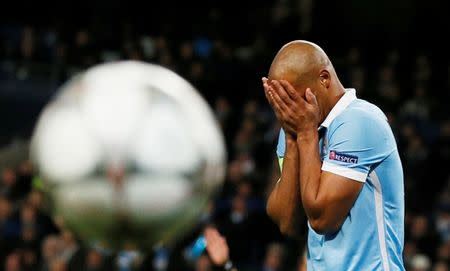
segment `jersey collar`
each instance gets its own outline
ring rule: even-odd
[[[357,99],[356,94],[356,90],[352,88],[347,88],[349,89],[345,89],[345,93],[344,94],[335,105],[322,123],[319,128],[323,127],[328,128],[332,121],[341,113],[347,108],[350,103]]]

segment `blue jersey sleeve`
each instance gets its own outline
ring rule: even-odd
[[[330,125],[327,135],[328,145],[327,153],[323,161],[322,170],[326,171],[358,181],[365,182],[368,175],[372,169],[396,149],[394,137],[387,121],[381,116],[351,111],[343,114]]]
[[[283,129],[280,129],[278,140],[277,148],[276,151],[278,158],[283,158],[285,153],[285,134]]]
[[[285,154],[285,134],[283,129],[280,129],[277,146],[276,152],[277,154],[280,170],[282,170],[283,163],[283,159]]]

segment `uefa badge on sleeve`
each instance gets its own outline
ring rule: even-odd
[[[329,159],[332,160],[343,162],[345,163],[356,164],[358,163],[358,157],[353,155],[350,155],[338,152],[334,150],[331,150],[329,155]]]

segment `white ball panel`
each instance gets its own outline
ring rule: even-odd
[[[72,107],[54,105],[46,110],[40,118],[33,141],[34,153],[44,176],[56,181],[61,182],[71,181],[82,177],[90,172],[94,169],[101,158],[101,153],[98,144],[87,130],[80,116],[79,111]]]
[[[162,96],[156,103],[152,104],[141,124],[141,127],[135,137],[131,155],[139,166],[148,171],[177,173],[181,174],[186,173],[190,173],[199,166],[201,159],[196,143],[191,136],[189,125],[185,117],[175,104]]]
[[[116,160],[122,160],[130,142],[140,124],[140,120],[145,111],[149,106],[150,97],[149,93],[139,81],[132,69],[120,69],[120,66],[115,65],[107,67],[97,68],[87,73],[83,80],[83,86],[86,90],[80,101],[81,105],[80,109],[87,124],[102,145],[107,149],[109,158]]]
[[[150,179],[145,175],[134,175],[129,177],[126,190],[126,199],[129,211],[136,216],[145,216],[155,217],[167,214],[172,210],[180,207],[186,199],[192,196],[191,191],[191,185],[189,181],[179,176],[174,175],[165,177],[159,176],[155,176]]]
[[[189,126],[189,134],[197,145],[199,155],[207,162],[206,166],[204,180],[212,187],[219,184],[223,180],[225,172],[225,165],[226,154],[223,136],[213,114],[205,100],[201,97],[191,84],[175,73],[171,71],[155,65],[146,65],[147,72],[146,82],[156,88],[160,89],[180,105],[180,109],[183,113]]]

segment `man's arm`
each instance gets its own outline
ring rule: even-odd
[[[275,185],[269,196],[267,203],[267,213],[278,225],[282,233],[292,236],[298,236],[301,221],[303,216],[299,191],[300,191],[299,183],[298,179],[299,175],[298,167],[299,163],[298,151],[296,141],[292,136],[286,133],[286,137],[285,141],[286,145],[286,149],[283,161],[280,180]]]
[[[294,237],[298,236],[299,226],[304,214],[302,210],[299,190],[298,171],[299,160],[298,155],[298,150],[296,146],[296,142],[293,131],[285,129],[286,127],[282,121],[280,114],[281,112],[274,110],[275,115],[282,125],[285,133],[285,146],[283,164],[280,168],[281,170],[281,177],[274,187],[268,198],[266,209],[268,214],[279,227],[281,232]],[[273,101],[269,95],[269,87],[267,78],[261,78],[267,99],[271,106],[275,109]]]
[[[305,157],[305,159],[300,158],[299,163],[300,168],[299,173],[301,199],[311,227],[318,233],[325,233],[338,231],[342,225],[348,213],[356,199],[363,185],[362,182],[355,181],[345,177],[321,170],[322,164],[319,153],[318,147],[319,143],[317,130],[302,134],[297,137],[297,145],[300,157]]]
[[[307,271],[307,248],[305,247],[304,251],[300,257],[300,263],[299,261],[298,271]]]
[[[288,130],[296,132],[297,138],[297,145],[299,157],[299,171],[300,193],[303,206],[309,222],[312,228],[319,233],[323,233],[334,232],[339,230],[361,190],[363,183],[354,180],[343,176],[327,172],[321,170],[322,166],[319,151],[319,141],[317,129],[319,125],[320,113],[316,98],[309,87],[305,93],[305,98],[299,96],[293,87],[286,81],[271,80],[273,86],[269,86],[267,90],[267,96],[279,119],[284,123]]]

